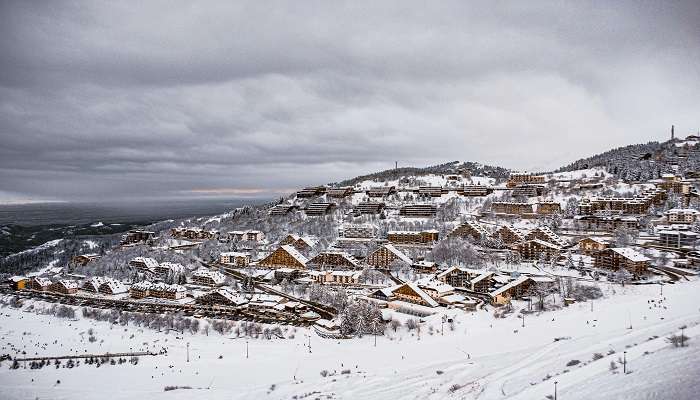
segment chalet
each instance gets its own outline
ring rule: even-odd
[[[292,234],[288,234],[283,240],[278,243],[281,245],[290,245],[303,254],[307,254],[312,251],[317,242],[318,241],[314,238],[306,236],[302,237]]]
[[[322,271],[322,283],[326,284],[337,285],[354,285],[358,284],[361,275],[361,271]]]
[[[422,260],[424,261],[420,261],[414,262],[411,266],[411,268],[415,271],[421,273],[433,273],[437,271],[438,265],[436,262],[428,261]]]
[[[318,196],[322,195],[326,192],[327,188],[322,186],[319,186],[315,187],[308,187],[301,190],[296,193],[296,197],[299,198],[309,198]]]
[[[149,273],[156,274],[156,268],[158,267],[158,263],[155,259],[146,257],[137,257],[129,261],[129,266],[139,271]]]
[[[154,285],[154,289],[153,287],[150,292],[158,294],[154,297],[159,297],[170,300],[178,300],[184,298],[186,295],[186,290],[184,286],[178,285],[174,285],[160,284],[161,283]]]
[[[545,187],[542,185],[525,184],[521,184],[513,188],[512,195],[514,197],[533,197],[542,196],[545,191]]]
[[[559,202],[551,201],[542,201],[535,203],[537,215],[549,215],[558,214],[562,212],[561,205]]]
[[[13,290],[22,290],[26,288],[29,283],[30,279],[24,276],[13,276],[8,280],[11,285]]]
[[[422,231],[389,231],[387,234],[387,240],[394,244],[401,244],[424,245],[431,244],[437,241],[439,237],[439,234],[437,230],[426,230]]]
[[[522,276],[489,293],[492,304],[496,304],[500,305],[508,303],[513,298],[522,297],[533,283],[533,281],[530,277]]]
[[[34,277],[30,282],[29,280],[28,289],[29,289],[37,291],[47,291],[49,287],[52,283],[48,278],[40,277]]]
[[[278,268],[274,270],[273,275],[275,280],[280,282],[286,279],[288,281],[292,281],[301,277],[302,270],[298,269],[284,267],[282,268]]]
[[[50,284],[47,289],[48,291],[57,293],[66,294],[73,294],[77,293],[79,286],[77,282],[72,280],[60,280]]]
[[[600,231],[611,232],[619,228],[638,229],[639,225],[639,219],[633,216],[611,215],[606,216],[600,215],[578,215],[574,217],[574,226],[577,230],[586,231]]]
[[[512,173],[509,178],[506,185],[509,188],[514,188],[520,185],[526,184],[530,184],[541,185],[545,183],[545,176],[523,173]]]
[[[92,253],[90,254],[85,254],[74,256],[71,260],[72,264],[75,265],[84,266],[91,262],[96,260],[100,258],[99,254]]]
[[[393,262],[401,262],[409,266],[412,265],[412,260],[406,255],[391,244],[385,244],[368,255],[365,261],[367,264],[376,268],[385,269],[389,268]]]
[[[129,292],[131,297],[137,299],[144,298],[150,296],[150,292],[153,285],[150,281],[143,281],[134,284],[130,286]]]
[[[95,293],[98,293],[99,291],[100,286],[106,281],[106,279],[102,277],[93,277],[84,282],[81,288],[84,291]]]
[[[327,214],[331,212],[336,205],[335,203],[325,202],[315,202],[308,205],[305,210],[305,214],[308,216],[322,216]]]
[[[370,293],[368,297],[379,300],[386,301],[393,301],[396,297],[393,292],[401,286],[399,285],[396,286],[378,289]]]
[[[525,217],[532,216],[534,215],[533,208],[533,204],[529,203],[515,202],[493,202],[491,205],[491,213],[498,215],[509,215]]]
[[[485,284],[487,289],[490,283],[489,279],[494,273],[484,270],[474,269],[459,267],[452,267],[437,275],[436,278],[440,281],[448,284],[454,287],[466,288],[471,290],[482,291],[487,291],[485,290],[476,290],[482,288]],[[474,280],[478,280],[478,285],[474,285]]]
[[[437,209],[435,205],[431,204],[412,204],[410,205],[406,205],[402,207],[399,212],[399,215],[405,217],[420,218],[424,218],[431,217],[435,216]]]
[[[367,191],[367,195],[370,197],[387,197],[391,195],[396,193],[396,188],[393,186],[384,186],[382,187],[375,187],[371,188]]]
[[[538,239],[531,239],[517,244],[516,249],[522,258],[526,260],[537,260],[541,259],[548,260],[553,260],[557,258],[561,250],[561,247],[549,242]]]
[[[226,277],[218,271],[214,271],[203,268],[200,268],[192,273],[191,280],[193,284],[208,286],[218,286],[222,285],[225,281]]]
[[[353,188],[351,187],[339,187],[335,188],[328,188],[327,191],[327,197],[332,198],[344,198],[349,196],[353,194]]]
[[[288,214],[294,210],[297,207],[291,204],[277,204],[269,209],[269,215],[272,216],[283,216]]]
[[[98,288],[99,293],[107,295],[115,295],[127,293],[128,291],[127,287],[121,282],[113,279],[106,279]]]
[[[194,240],[211,240],[218,239],[220,235],[220,232],[215,230],[206,230],[199,227],[176,227],[171,229],[171,236],[179,238]]]
[[[594,255],[594,266],[597,268],[617,270],[621,268],[625,268],[631,273],[638,276],[645,272],[649,265],[650,259],[633,249],[619,247],[621,248],[608,248],[599,252]]]
[[[546,226],[539,226],[528,233],[525,239],[527,240],[538,239],[552,243],[560,247],[564,247],[568,245],[567,241],[556,234],[550,228]]]
[[[195,299],[195,304],[206,305],[221,305],[233,307],[245,305],[248,301],[246,298],[226,288],[220,288],[200,296]]]
[[[667,219],[669,223],[674,224],[691,224],[697,221],[700,214],[700,211],[693,209],[677,209],[672,209],[665,212],[664,215]]]
[[[467,185],[460,187],[457,191],[458,194],[469,197],[477,197],[486,196],[493,192],[493,188],[488,187],[483,185]]]
[[[153,269],[155,273],[161,276],[166,276],[174,274],[180,274],[184,273],[185,267],[178,263],[164,262],[159,264]]]
[[[155,232],[143,230],[131,230],[129,231],[121,237],[121,245],[129,245],[139,243],[150,243],[157,238],[155,238]]]
[[[484,293],[488,292],[489,289],[492,284],[492,279],[495,273],[491,272],[483,272],[483,273],[475,277],[469,281],[470,286],[469,289],[475,292]]]
[[[658,232],[659,234],[658,244],[664,247],[678,249],[695,249],[699,234],[695,232],[687,230],[663,230]]]
[[[361,269],[362,267],[357,259],[346,252],[342,251],[323,251],[318,254],[307,263],[307,266],[322,269]]]
[[[488,230],[478,222],[470,220],[464,222],[455,228],[449,235],[451,237],[457,237],[466,238],[478,241],[482,240],[488,236]]]
[[[581,239],[578,243],[579,249],[582,253],[590,256],[591,255],[606,248],[607,248],[607,243],[603,240],[598,238],[592,237],[588,237]]]
[[[415,283],[408,282],[401,285],[392,292],[396,299],[429,307],[437,307],[439,306],[438,302],[429,295],[422,289],[418,287]]]
[[[258,262],[259,266],[273,269],[286,267],[298,269],[306,269],[306,265],[309,260],[294,247],[290,245],[282,245],[269,255]]]
[[[250,262],[250,256],[248,253],[240,252],[224,252],[220,254],[220,264],[229,264],[233,265],[237,267],[246,267]]]
[[[416,281],[417,286],[434,299],[438,300],[443,297],[454,294],[455,290],[453,286],[443,282],[430,279],[423,280]]]
[[[433,197],[441,197],[443,193],[443,188],[439,186],[420,186],[418,190],[418,194],[422,196]]]
[[[349,238],[357,238],[368,239],[375,238],[377,234],[378,230],[377,226],[369,224],[347,224],[340,227],[338,232],[340,237]]]
[[[592,215],[599,211],[619,211],[624,214],[645,214],[651,205],[655,204],[660,205],[667,197],[665,190],[659,188],[654,189],[646,189],[639,194],[633,197],[618,197],[600,196],[583,199],[578,206],[578,214],[585,215]]]
[[[239,230],[235,231],[232,231],[228,233],[229,240],[235,242],[242,241],[259,242],[264,240],[264,233],[259,230]]]
[[[354,208],[354,213],[357,215],[373,215],[380,214],[385,207],[385,203],[381,202],[359,202]]]
[[[499,229],[495,231],[492,237],[497,238],[503,243],[507,245],[512,245],[520,242],[526,239],[527,233],[517,228],[511,226],[503,225]]]

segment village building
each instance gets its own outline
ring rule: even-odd
[[[349,196],[353,194],[353,192],[354,192],[352,187],[339,187],[335,188],[328,188],[326,193],[328,198],[344,198]]]
[[[338,233],[340,237],[347,238],[352,238],[371,239],[376,237],[378,231],[378,227],[374,225],[370,224],[345,224],[340,227]]]
[[[343,251],[329,251],[331,250],[321,252],[308,261],[307,266],[320,269],[350,269],[354,270],[362,268],[360,262],[351,255]]]
[[[670,224],[690,224],[695,223],[698,219],[699,214],[700,216],[700,211],[693,209],[681,209],[677,208],[666,211],[664,214]]]
[[[387,240],[393,244],[406,245],[428,245],[438,241],[439,233],[437,230],[425,230],[421,231],[389,231],[387,234]]]
[[[418,194],[421,196],[432,197],[441,197],[444,192],[442,187],[440,186],[419,186],[418,190]]]
[[[663,230],[658,232],[659,236],[658,244],[664,247],[678,249],[695,249],[699,234],[695,232],[687,230]]]
[[[52,292],[64,294],[73,294],[77,293],[79,286],[77,282],[73,280],[68,280],[62,279],[50,284],[46,290]]]
[[[250,256],[248,253],[240,252],[221,252],[219,260],[221,264],[233,265],[240,268],[245,267],[250,264]]]
[[[562,211],[560,203],[555,201],[541,201],[536,203],[536,213],[539,215],[549,215],[560,214]]]
[[[356,205],[353,210],[354,214],[359,215],[373,215],[380,214],[386,205],[384,202],[367,201],[365,202],[361,202]]]
[[[194,240],[211,240],[218,239],[220,234],[219,231],[213,230],[206,230],[202,228],[198,227],[176,227],[171,229],[171,236],[173,237]]]
[[[308,205],[304,211],[307,216],[322,216],[327,214],[331,212],[336,205],[335,203],[327,202],[315,202]]]
[[[631,273],[636,276],[642,275],[648,268],[650,259],[642,254],[633,249],[629,248],[620,247],[618,248],[608,248],[599,252],[594,255],[594,264],[595,268],[618,270],[621,268],[625,268]]]
[[[88,280],[84,281],[84,282],[81,288],[84,291],[95,293],[98,293],[99,291],[100,286],[106,281],[106,278],[102,277],[93,277]]]
[[[635,229],[639,229],[639,219],[633,216],[611,215],[578,215],[574,217],[574,227],[580,231],[595,231],[612,232],[620,228]]]
[[[449,235],[451,237],[457,237],[479,241],[488,237],[489,233],[487,229],[482,225],[478,222],[473,220],[469,220],[462,223],[453,230]]]
[[[109,295],[115,295],[127,293],[129,291],[127,287],[121,282],[113,279],[106,279],[98,288],[98,292],[102,294]]]
[[[300,236],[293,234],[288,234],[283,240],[278,243],[281,245],[290,245],[303,254],[308,255],[312,251],[318,241],[314,238],[306,236]]]
[[[560,247],[566,247],[569,243],[551,230],[549,227],[543,225],[535,228],[529,232],[526,236],[525,240],[539,239],[548,242],[552,243]]]
[[[159,264],[153,269],[155,273],[161,276],[166,276],[176,274],[180,274],[184,273],[185,267],[178,263],[168,262],[164,262]]]
[[[359,280],[361,275],[361,271],[321,271],[321,274],[315,278],[316,281],[323,284],[338,285],[355,285],[359,284]]]
[[[323,186],[317,186],[315,187],[310,187],[304,188],[296,193],[296,197],[299,198],[308,198],[320,196],[326,193],[327,188]]]
[[[517,228],[507,225],[503,225],[495,231],[492,237],[497,238],[505,245],[512,245],[520,242],[526,239],[527,233]]]
[[[148,297],[150,295],[150,291],[153,286],[153,283],[146,281],[141,281],[143,282],[138,282],[130,286],[129,291],[131,297],[137,299]]]
[[[438,264],[435,262],[423,260],[421,261],[417,261],[412,264],[411,267],[415,272],[422,273],[432,273],[436,272],[438,268]]]
[[[495,290],[490,293],[492,305],[501,305],[506,304],[511,301],[511,299],[522,297],[534,282],[530,277],[524,276],[517,277],[518,278]]]
[[[493,202],[491,205],[491,212],[496,215],[530,217],[534,216],[533,207],[533,203],[513,202]]]
[[[281,245],[280,247],[258,262],[258,266],[273,269],[287,267],[297,269],[306,269],[306,264],[308,263],[308,259],[295,248],[291,245]]]
[[[288,214],[296,209],[296,206],[295,206],[291,204],[277,204],[269,209],[269,215],[272,216],[284,216]]]
[[[438,307],[439,303],[413,282],[408,282],[401,285],[392,292],[394,296],[397,300],[403,301],[429,307]]]
[[[229,240],[236,242],[242,241],[259,242],[263,241],[265,236],[263,232],[259,230],[235,230],[237,231],[232,231],[228,233]]]
[[[380,300],[388,302],[394,300],[396,297],[393,292],[401,286],[397,284],[397,286],[382,288],[376,290],[372,292],[367,296],[370,298]]]
[[[513,188],[512,193],[512,197],[535,197],[542,196],[545,192],[545,187],[542,185],[525,184],[521,184]]]
[[[406,205],[400,208],[399,215],[404,217],[421,218],[434,217],[437,211],[437,207],[432,204],[413,204],[409,205]]]
[[[208,286],[219,286],[224,284],[226,277],[221,273],[217,271],[214,271],[203,268],[200,268],[192,273],[191,280],[193,284]]]
[[[83,254],[75,256],[71,259],[71,261],[72,265],[79,266],[84,266],[91,262],[96,260],[100,258],[101,257],[100,255],[95,253],[90,253],[92,254]]]
[[[28,289],[38,291],[47,291],[49,287],[52,283],[48,278],[40,277],[34,277],[34,278],[30,280],[28,285]]]
[[[156,269],[159,264],[155,259],[147,257],[137,257],[129,261],[129,266],[139,271],[154,274],[156,274]]]
[[[385,269],[389,268],[394,262],[401,262],[409,266],[413,263],[410,258],[391,244],[385,244],[368,255],[365,261],[367,264],[376,268]]]
[[[561,250],[561,248],[555,244],[539,239],[531,239],[517,244],[515,247],[523,260],[538,260],[543,259],[547,261],[554,260],[558,257]]]
[[[140,229],[136,230],[129,230],[126,234],[122,235],[120,244],[124,245],[130,245],[139,243],[143,243],[150,244],[156,239],[155,232]]]
[[[441,298],[448,296],[455,293],[454,287],[446,283],[439,281],[431,279],[424,279],[416,282],[416,285],[431,297],[439,302]]]
[[[9,280],[13,290],[22,290],[28,287],[29,283],[30,283],[30,279],[24,276],[12,276]]]
[[[368,197],[379,197],[384,198],[396,193],[396,190],[395,186],[381,186],[379,187],[374,187],[370,188],[367,192]]]
[[[460,267],[451,267],[436,276],[436,279],[453,287],[465,288],[474,291],[483,292],[487,291],[490,284],[490,278],[494,273],[489,271],[483,270]]]
[[[248,301],[245,297],[238,294],[227,288],[219,288],[217,289],[199,296],[195,299],[195,303],[201,305],[220,305],[234,307],[245,305]]]
[[[590,256],[591,255],[606,248],[607,248],[607,243],[603,240],[598,238],[592,237],[588,237],[581,239],[578,243],[579,249],[582,253]]]
[[[185,298],[186,294],[186,288],[180,285],[169,285],[160,283],[155,285],[151,290],[151,293],[155,293],[155,297],[158,297],[170,300],[179,300]]]
[[[514,188],[520,185],[526,184],[530,184],[541,185],[545,183],[545,176],[526,173],[511,173],[506,185],[509,188]]]
[[[486,196],[493,193],[493,189],[487,186],[481,185],[465,185],[457,189],[457,193],[464,196],[471,197],[477,197]]]

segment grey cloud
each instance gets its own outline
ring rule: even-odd
[[[697,130],[700,93],[700,28],[697,2],[598,2],[555,5],[551,3],[472,3],[352,2],[333,4],[326,2],[146,2],[18,2],[0,4],[0,171],[0,191],[58,198],[88,198],[166,195],[211,188],[285,188],[337,180],[399,163],[421,165],[458,159],[478,161],[523,169],[548,169],[614,146],[664,138],[671,122],[688,132]]]

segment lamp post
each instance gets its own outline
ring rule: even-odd
[[[521,314],[522,324],[523,329],[525,326],[525,314]]]
[[[189,364],[189,347],[190,343],[188,342],[186,343],[187,347],[187,353],[186,360]]]
[[[558,381],[554,381],[554,400],[557,400],[557,387]]]
[[[246,359],[250,358],[249,357],[249,354],[248,339],[246,339]]]
[[[627,369],[626,366],[627,362],[626,359],[626,355],[627,351],[623,351],[623,374],[626,374]]]

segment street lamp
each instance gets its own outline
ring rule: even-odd
[[[627,351],[623,351],[623,374],[626,374],[627,369],[626,368],[627,361],[626,360],[626,355]]]
[[[525,326],[525,314],[521,314],[522,324],[523,329]]]
[[[249,352],[248,339],[246,339],[246,359],[250,358],[249,357]]]
[[[554,400],[557,400],[557,387],[558,381],[554,381]]]

